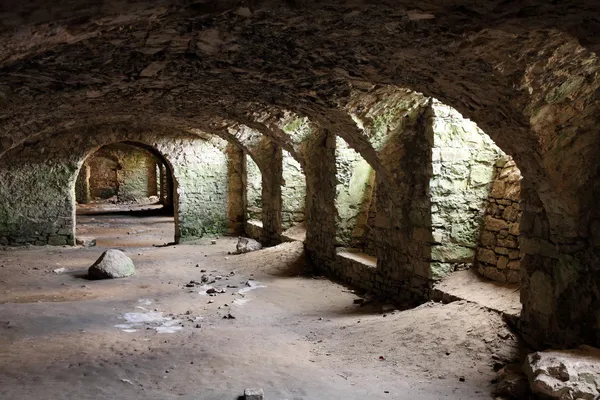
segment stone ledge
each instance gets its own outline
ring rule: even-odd
[[[472,270],[453,272],[442,280],[435,284],[431,299],[435,301],[450,302],[459,300],[463,300],[475,303],[485,308],[499,313],[513,321],[520,317],[521,307],[519,296],[519,286],[516,284],[502,284],[482,277]]]
[[[371,268],[377,268],[377,258],[361,252],[357,249],[351,248],[337,248],[336,251],[336,255],[343,258],[350,260]]]
[[[247,220],[245,226],[244,230],[247,237],[260,241],[262,239],[263,233],[263,225],[261,221],[255,220]]]

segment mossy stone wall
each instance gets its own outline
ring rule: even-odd
[[[160,162],[157,157],[147,150],[135,146],[122,143],[115,143],[101,148],[87,159],[80,171],[76,184],[77,188],[85,186],[86,174],[89,174],[89,189],[92,200],[106,199],[115,196],[118,203],[147,203],[149,197],[158,195],[158,188],[160,183],[157,177],[157,166]],[[82,202],[80,196],[81,191],[77,191],[77,201]]]
[[[54,136],[40,141],[33,145],[16,147],[0,158],[0,244],[23,244],[50,245],[75,244],[75,184],[78,173],[86,158],[101,147],[113,143],[125,141],[137,142],[151,147],[164,156],[173,175],[175,190],[175,207],[176,241],[190,240],[209,234],[220,234],[225,232],[228,224],[227,207],[227,194],[228,184],[226,155],[211,142],[191,135],[145,132],[138,129],[113,129],[109,127],[98,127],[76,135],[72,133]]]
[[[299,163],[292,157],[290,153],[284,150],[282,153],[282,173],[283,177],[282,194],[282,227],[284,230],[292,226],[305,220],[306,178]]]

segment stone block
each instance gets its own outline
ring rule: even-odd
[[[509,233],[513,235],[518,236],[520,235],[520,223],[518,222],[514,223],[512,223],[508,225],[508,229]]]
[[[470,179],[471,184],[474,186],[486,185],[490,183],[492,180],[494,172],[494,168],[486,166],[480,165],[476,165],[471,168]]]
[[[521,258],[520,255],[520,250],[510,250],[508,255],[510,260],[518,260]]]
[[[440,151],[440,160],[445,163],[452,162],[459,162],[468,160],[471,156],[469,149],[463,148],[441,148]]]
[[[50,235],[48,239],[48,245],[54,246],[65,245],[67,244],[67,239],[65,236],[57,235]]]
[[[60,228],[57,232],[58,235],[63,235],[65,236],[70,235],[74,232],[73,231],[72,227],[66,227],[64,228]]]
[[[507,225],[506,221],[489,216],[487,216],[485,220],[485,228],[491,231],[499,231],[504,230],[508,228],[508,223]]]
[[[454,268],[453,269],[453,264],[449,263],[432,262],[431,265],[431,275],[434,280],[438,280],[443,278],[452,272],[453,272]]]
[[[509,249],[505,247],[495,247],[494,251],[498,254],[504,255],[508,256],[509,252]]]
[[[500,256],[498,259],[497,264],[497,268],[499,269],[503,269],[507,268],[507,265],[509,261],[508,257],[504,256]]]
[[[513,205],[510,205],[505,208],[502,215],[503,219],[504,219],[510,222],[514,222],[517,221],[520,215],[520,210],[515,208]]]
[[[480,265],[478,269],[478,272],[482,275],[492,280],[499,282],[506,282],[506,275],[497,269],[498,268],[486,266]]]
[[[496,245],[496,236],[493,232],[489,231],[485,231],[481,234],[480,239],[480,243],[485,246],[488,247],[495,247]]]
[[[504,198],[514,201],[520,201],[520,185],[516,185],[512,184],[514,185],[508,185],[506,189],[504,194]]]
[[[497,245],[497,246],[509,248],[518,248],[518,243],[515,237],[512,236],[508,236],[510,237],[499,239],[498,238]]]
[[[497,257],[494,251],[487,249],[480,248],[477,253],[477,260],[488,264],[495,265],[496,265],[497,261]]]
[[[452,164],[447,167],[445,172],[446,172],[445,176],[449,177],[451,179],[466,179],[469,175],[469,169],[466,165],[462,164]]]
[[[436,261],[447,262],[472,262],[475,255],[475,250],[471,248],[453,244],[445,244],[447,245],[436,246],[432,246],[431,251],[431,259]]]
[[[493,182],[492,187],[490,191],[490,196],[496,198],[496,199],[500,199],[504,198],[504,195],[506,187],[505,183],[502,181],[497,180]]]
[[[507,265],[507,268],[511,270],[520,270],[520,260],[512,260],[514,261],[510,261]]]
[[[264,393],[262,389],[258,389],[251,388],[244,390],[244,396],[245,400],[263,400],[264,398]]]
[[[506,273],[506,282],[509,283],[516,283],[520,282],[520,271],[512,270],[508,269]]]

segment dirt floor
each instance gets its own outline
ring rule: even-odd
[[[78,234],[97,238],[97,247],[35,247],[0,251],[0,399],[161,399],[218,400],[237,399],[247,387],[264,388],[266,400],[301,399],[491,399],[494,365],[519,356],[518,342],[498,314],[469,302],[429,303],[402,312],[376,302],[363,307],[352,303],[358,297],[351,290],[323,278],[303,274],[302,242],[293,242],[244,255],[227,255],[235,250],[236,238],[219,238],[214,246],[208,239],[197,244],[154,247],[173,241],[173,219],[169,217],[139,217],[123,215],[78,216]],[[133,259],[138,272],[132,277],[118,280],[86,281],[86,270],[106,248],[120,248]],[[208,286],[226,291],[211,297],[205,293]],[[201,283],[204,274],[213,284]]]

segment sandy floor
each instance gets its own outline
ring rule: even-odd
[[[357,296],[344,287],[321,278],[302,275],[302,243],[294,242],[244,255],[227,255],[236,248],[234,238],[221,238],[216,245],[201,244],[153,247],[173,240],[173,218],[118,216],[78,216],[78,234],[99,238],[97,248],[46,247],[23,249],[7,249],[0,251],[0,390],[2,399],[195,399],[237,399],[246,387],[263,387],[267,400],[300,399],[491,399],[494,364],[518,356],[517,341],[498,315],[472,303],[456,302],[446,305],[432,302],[400,313],[378,303],[362,307],[352,303]],[[86,270],[107,247],[122,248],[134,261],[138,272],[131,278],[103,281],[89,281],[84,278]],[[209,285],[226,291],[211,298],[202,285],[185,286],[192,280],[200,281],[203,274],[216,283]]]

